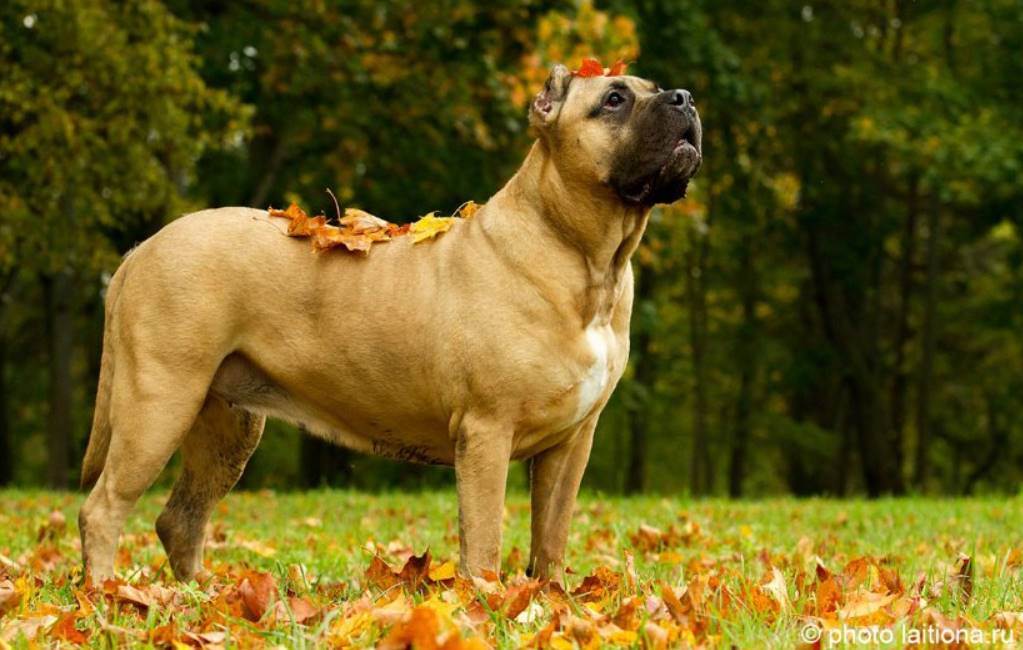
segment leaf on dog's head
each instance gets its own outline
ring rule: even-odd
[[[604,69],[600,61],[594,58],[584,58],[579,68],[572,73],[576,76],[585,78],[592,77],[604,76]]]
[[[619,76],[625,74],[627,65],[624,61],[619,59],[609,68],[605,69],[600,61],[594,58],[584,58],[579,68],[572,73],[576,76],[586,78],[590,77],[609,76]]]
[[[607,73],[607,76],[620,76],[625,74],[626,70],[628,64],[623,61],[624,60],[619,59],[611,66]]]

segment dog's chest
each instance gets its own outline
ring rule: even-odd
[[[617,358],[617,340],[614,332],[609,323],[591,322],[584,331],[585,348],[591,357],[590,363],[584,366],[584,370],[575,388],[576,403],[573,420],[577,422],[588,416],[605,393],[614,370],[614,363]]]

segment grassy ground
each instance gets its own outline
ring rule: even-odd
[[[78,584],[77,494],[0,491],[0,613],[0,646],[27,647],[29,636],[44,644],[59,639],[102,647],[128,642],[146,645],[245,645],[262,641],[296,647],[323,643],[404,647],[416,636],[411,613],[418,603],[438,613],[433,638],[478,637],[492,646],[513,647],[540,641],[552,647],[679,644],[793,647],[807,622],[828,630],[842,618],[858,624],[879,623],[901,633],[910,626],[1013,628],[1023,607],[1022,499],[836,501],[787,499],[739,503],[652,498],[582,498],[569,545],[570,593],[595,571],[598,577],[575,595],[529,588],[519,574],[528,549],[528,500],[522,495],[510,497],[505,516],[504,584],[468,584],[446,578],[457,555],[457,511],[453,492],[371,495],[337,490],[290,494],[237,493],[225,500],[214,517],[206,560],[212,577],[183,587],[172,581],[152,525],[167,495],[147,495],[129,521],[119,560],[122,583],[82,588]],[[399,570],[410,555],[430,549],[434,579],[366,574],[375,554]],[[273,589],[269,604],[251,595],[264,578]],[[526,585],[513,592],[529,606],[515,606],[509,585]]]

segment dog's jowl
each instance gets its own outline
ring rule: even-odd
[[[633,287],[630,261],[654,204],[679,200],[701,161],[701,125],[690,95],[634,76],[578,76],[557,65],[529,111],[537,138],[520,169],[470,220],[459,220],[447,234],[422,245],[400,236],[365,255],[309,252],[308,243],[282,236],[283,224],[263,210],[236,207],[202,211],[177,219],[127,256],[110,283],[96,408],[82,482],[94,486],[80,513],[85,568],[95,579],[111,575],[118,537],[128,512],[178,448],[182,451],[183,469],[156,527],[177,577],[188,580],[201,569],[205,526],[217,501],[232,488],[258,444],[266,416],[298,423],[313,434],[360,451],[455,466],[459,506],[462,573],[498,570],[505,482],[511,459],[530,459],[532,514],[531,572],[544,577],[559,578],[572,512],[599,415],[626,366]]]

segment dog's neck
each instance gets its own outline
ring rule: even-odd
[[[486,231],[501,234],[502,255],[519,265],[531,280],[567,300],[571,308],[578,313],[584,327],[593,323],[607,324],[615,305],[622,296],[622,279],[648,221],[649,207],[626,205],[610,188],[570,180],[561,173],[544,142],[536,141],[519,170],[488,203],[482,220]],[[561,260],[559,277],[551,277],[544,272],[552,255]]]

